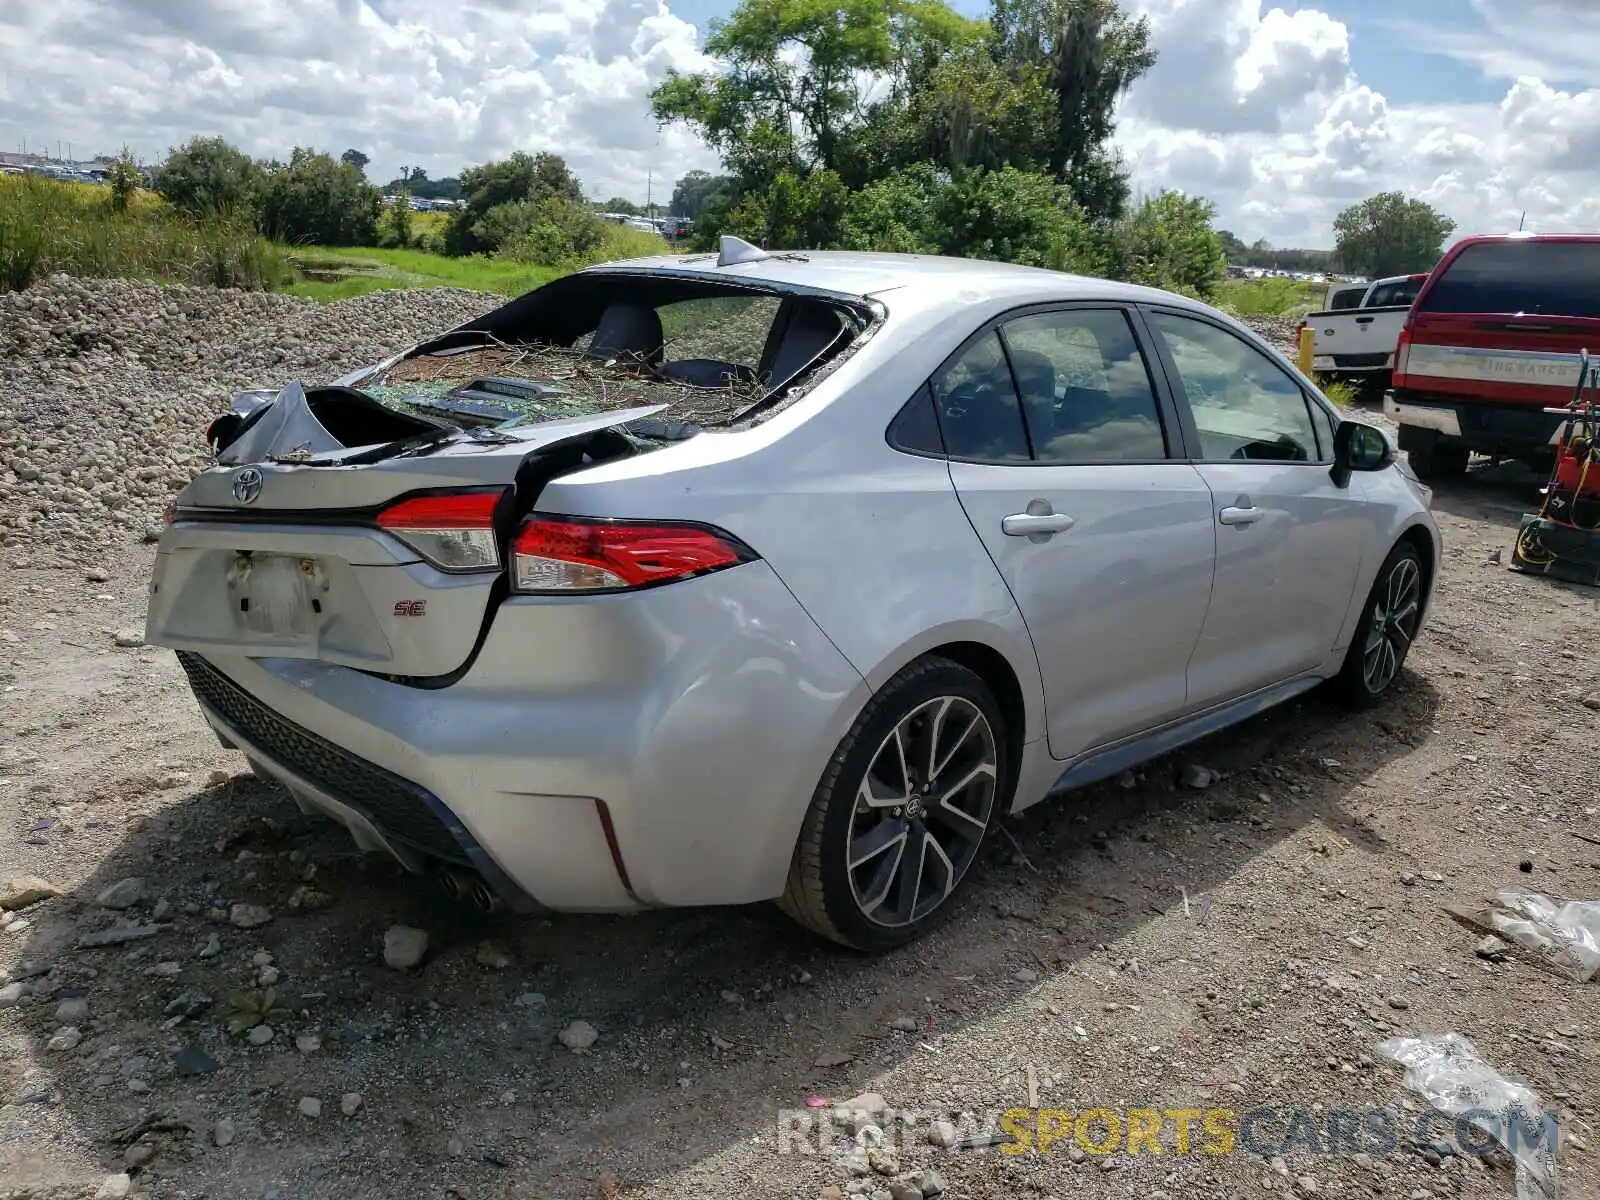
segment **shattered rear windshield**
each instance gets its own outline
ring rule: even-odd
[[[779,388],[787,388],[853,342],[865,321],[844,306],[805,296],[781,295],[681,279],[600,275],[570,286],[549,285],[433,342],[359,382],[362,390],[386,406],[468,424],[526,423],[650,405],[665,405],[667,419],[702,426],[726,425],[740,419]],[[565,291],[542,304],[540,293]]]

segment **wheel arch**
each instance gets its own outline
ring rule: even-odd
[[[873,694],[882,689],[894,676],[914,662],[929,656],[942,656],[971,669],[983,679],[995,695],[1008,729],[1008,750],[1014,750],[1013,763],[1019,761],[1023,746],[1044,736],[1044,694],[1037,657],[1024,628],[1014,631],[981,622],[961,621],[937,627],[900,646],[864,675]]]

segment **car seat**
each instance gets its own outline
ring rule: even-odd
[[[610,304],[603,312],[590,340],[586,353],[590,357],[601,358],[634,357],[656,367],[660,364],[664,353],[664,333],[660,316],[654,309],[641,305],[617,302]]]

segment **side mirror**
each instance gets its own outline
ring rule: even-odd
[[[1353,472],[1373,472],[1385,469],[1395,461],[1395,450],[1386,435],[1376,427],[1358,422],[1345,420],[1337,428],[1334,440],[1334,463],[1332,474],[1335,484],[1340,487],[1347,487]]]

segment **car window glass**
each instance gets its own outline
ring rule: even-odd
[[[1600,294],[1594,283],[1600,271],[1600,242],[1571,242],[1508,241],[1471,244],[1462,251],[1435,281],[1422,303],[1423,311],[1438,313],[1527,313],[1600,318]]]
[[[1328,307],[1330,311],[1337,311],[1355,308],[1359,306],[1366,290],[1366,285],[1337,290],[1332,294]]]
[[[1420,289],[1422,281],[1406,280],[1374,287],[1366,307],[1380,307],[1410,305],[1415,299]]]
[[[1076,309],[1034,314],[1010,321],[1002,328],[1037,461],[1059,463],[1138,462],[1165,458],[1166,447],[1151,377],[1125,315],[1119,310]]]
[[[1010,369],[997,333],[992,330],[972,342],[954,363],[931,381],[947,453],[952,457],[997,461],[1029,461],[1030,453]]]
[[[1174,314],[1157,312],[1149,318],[1168,346],[1198,429],[1202,458],[1214,460],[1236,459],[1317,463],[1320,458],[1306,399],[1294,380],[1261,352],[1234,335],[1208,323]]]
[[[1314,403],[1310,405],[1314,417],[1320,462],[1329,463],[1333,461],[1334,436],[1339,420],[1323,404]]]

